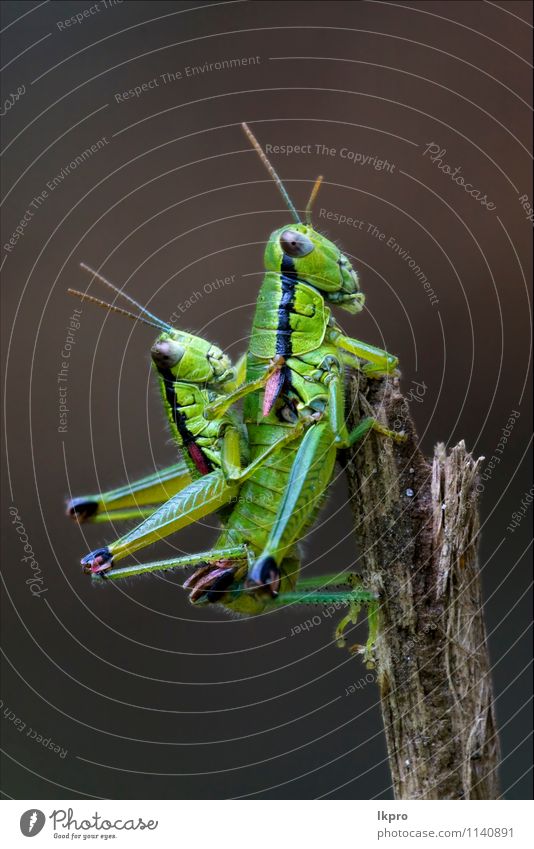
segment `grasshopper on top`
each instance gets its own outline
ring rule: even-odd
[[[365,295],[360,292],[358,276],[348,260],[334,243],[313,228],[311,221],[311,211],[322,181],[322,176],[318,177],[313,188],[305,210],[305,224],[301,219],[281,180],[264,153],[257,140],[246,123],[242,123],[244,131],[278,188],[293,217],[295,224],[288,227],[282,227],[272,233],[267,244],[264,257],[266,271],[279,272],[285,269],[293,273],[295,277],[320,290],[326,300],[354,314],[362,311],[365,301]]]
[[[359,313],[363,308],[366,296],[360,292],[358,276],[348,260],[334,243],[318,232],[309,224],[300,223],[289,227],[282,227],[272,233],[267,244],[264,257],[265,268],[267,272],[291,272],[300,280],[319,290],[327,301],[340,307],[353,314]]]

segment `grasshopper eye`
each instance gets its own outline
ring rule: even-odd
[[[314,244],[307,236],[297,231],[288,229],[284,231],[280,237],[280,244],[283,250],[288,256],[295,257],[302,257],[307,255],[314,250]]]
[[[171,340],[164,340],[160,341],[156,341],[151,350],[151,354],[153,361],[158,368],[163,369],[173,368],[183,357],[185,350],[182,346]]]

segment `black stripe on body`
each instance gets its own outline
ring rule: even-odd
[[[292,341],[291,337],[292,331],[290,324],[290,315],[294,306],[295,296],[295,286],[298,281],[296,270],[292,259],[284,254],[282,261],[280,273],[281,277],[282,293],[278,309],[278,321],[275,352],[287,359],[292,355]]]
[[[280,277],[282,291],[278,309],[278,321],[276,334],[275,353],[284,357],[286,360],[291,357],[293,352],[292,343],[292,330],[290,322],[290,318],[295,302],[295,291],[298,280],[297,273],[292,258],[284,254],[281,265]],[[274,400],[282,396],[288,397],[290,390],[294,390],[291,379],[291,371],[288,366],[284,364],[280,372],[278,385]],[[293,411],[295,405],[288,398],[287,403]],[[278,417],[283,419],[282,411],[278,410]],[[296,409],[293,413],[296,417]]]
[[[184,447],[190,455],[193,462],[197,465],[193,452],[189,451],[189,446],[196,446],[195,454],[199,451],[209,471],[213,471],[213,466],[211,462],[197,443],[196,438],[191,432],[187,425],[187,418],[181,411],[178,406],[174,385],[175,379],[170,369],[157,369],[164,383],[166,400],[170,407],[172,419],[176,427]]]

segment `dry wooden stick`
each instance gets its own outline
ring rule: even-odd
[[[474,460],[461,441],[448,455],[441,444],[436,447],[432,462],[422,455],[407,404],[396,378],[372,381],[352,375],[348,385],[349,422],[352,427],[365,416],[373,415],[390,428],[406,431],[407,441],[399,445],[373,432],[346,454],[346,467],[364,584],[379,594],[380,606],[376,664],[394,793],[397,799],[494,799],[499,793],[497,770],[499,755],[477,556],[479,522],[476,483],[481,460]]]

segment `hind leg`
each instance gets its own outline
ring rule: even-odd
[[[218,510],[236,498],[240,487],[262,464],[272,454],[299,436],[309,424],[309,419],[300,422],[286,434],[266,448],[245,470],[240,468],[239,434],[232,428],[228,428],[225,434],[221,456],[223,469],[212,472],[192,482],[155,510],[140,524],[109,546],[92,552],[82,559],[82,564],[88,572],[96,573],[111,569],[113,563],[138,550],[145,547]]]
[[[183,570],[195,566],[199,568],[181,585],[190,591],[190,600],[194,603],[201,601],[216,603],[220,601],[234,581],[239,579],[239,574],[245,575],[248,563],[248,551],[245,544],[236,546],[210,550],[194,554],[185,555],[181,557],[122,567],[116,567],[103,572],[93,572],[93,581],[115,581],[155,572]]]
[[[88,521],[97,522],[136,518],[152,513],[155,506],[162,503],[191,483],[191,477],[185,462],[180,462],[118,488],[102,493],[74,498],[67,502],[67,514],[80,523]]]
[[[272,596],[276,596],[280,588],[280,565],[287,552],[294,547],[301,537],[303,530],[309,523],[316,512],[332,476],[337,452],[329,421],[319,421],[307,430],[297,451],[283,496],[262,554],[255,563],[249,575],[248,584],[250,588],[269,592]]]
[[[109,570],[113,563],[137,551],[218,510],[238,494],[238,486],[228,485],[219,470],[203,476],[175,495],[157,509],[139,525],[107,547],[93,551],[80,561],[89,573],[96,573]]]

